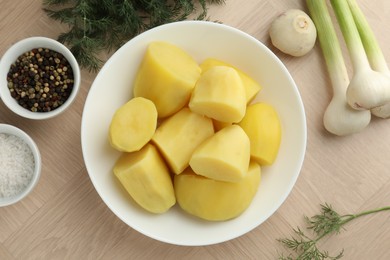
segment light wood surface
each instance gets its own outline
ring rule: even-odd
[[[212,6],[209,10],[210,18],[238,28],[252,35],[270,47],[278,56],[290,71],[300,91],[306,111],[308,132],[307,152],[301,173],[292,192],[276,213],[264,223],[247,234],[225,243],[202,247],[186,247],[170,245],[148,238],[129,227],[116,217],[102,201],[91,183],[83,161],[80,138],[80,130],[83,106],[90,87],[96,75],[82,70],[82,88],[76,101],[70,110],[57,118],[39,122],[24,119],[13,114],[0,101],[0,123],[8,123],[22,128],[34,138],[41,150],[43,161],[42,176],[39,183],[31,195],[18,204],[0,209],[0,259],[277,259],[278,252],[283,252],[283,248],[276,239],[292,235],[292,228],[304,225],[303,215],[310,216],[319,212],[319,203],[330,203],[339,213],[344,214],[390,205],[390,121],[374,119],[368,128],[361,133],[346,137],[336,137],[323,130],[322,116],[332,94],[329,79],[318,43],[313,51],[301,58],[293,58],[279,52],[271,46],[268,34],[269,23],[281,12],[291,8],[307,10],[304,1],[227,0],[225,6]],[[390,212],[384,212],[363,218],[349,224],[341,234],[325,239],[321,245],[331,253],[336,254],[344,247],[344,259],[390,259]],[[21,39],[31,36],[44,36],[55,38],[67,27],[48,18],[42,11],[42,0],[0,0],[0,55],[4,53],[10,45]],[[377,36],[385,56],[390,62],[390,2],[386,0],[358,0]],[[347,59],[349,71],[352,67]]]

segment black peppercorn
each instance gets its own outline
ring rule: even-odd
[[[7,76],[8,87],[12,96],[21,106],[34,112],[46,112],[51,111],[59,107],[68,99],[73,88],[74,81],[74,77],[72,69],[69,63],[63,55],[55,51],[45,48],[36,48],[22,54],[11,66]]]

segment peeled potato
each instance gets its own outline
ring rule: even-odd
[[[214,66],[203,73],[200,77],[196,84],[189,103],[189,108],[193,111],[202,115],[205,115],[213,119],[224,122],[237,123],[243,118],[246,108],[246,94],[240,77],[235,69],[225,66]]]
[[[140,97],[130,100],[116,111],[111,121],[109,129],[109,139],[111,146],[120,151],[129,152],[137,151],[143,147],[152,137],[156,129],[157,123],[157,111],[155,105],[150,100]]]
[[[275,160],[279,150],[281,139],[281,123],[278,115],[273,106],[265,103],[257,103],[247,107],[246,114],[243,119],[239,124],[249,137],[250,141],[250,151],[251,157],[261,165],[271,165]]]
[[[190,166],[195,173],[212,179],[230,182],[239,182],[244,178],[247,172],[250,159],[250,145],[249,138],[239,125],[232,125],[224,128],[205,141],[199,146],[195,150],[190,160]]]
[[[180,174],[185,168],[189,166],[189,162],[192,154],[196,147],[202,143],[206,139],[214,134],[213,124],[211,119],[192,112],[186,107],[164,121],[158,128],[152,138],[152,142],[158,147],[171,169],[176,174]]]
[[[134,96],[139,96],[147,98],[155,103],[158,113],[159,118],[167,117],[178,111],[188,103],[192,91],[200,75],[201,70],[198,64],[190,55],[180,48],[172,44],[165,42],[151,42],[148,47],[141,63],[134,85]]]
[[[152,144],[148,144],[139,151],[132,153],[125,153],[119,158],[114,167],[113,171],[115,175],[132,198],[143,208],[152,213],[161,213],[165,212],[175,204],[176,202],[173,186],[169,171],[157,150]]]
[[[234,68],[238,73],[243,83],[245,90],[247,103],[250,103],[262,88],[259,84],[248,75],[244,72],[225,62],[217,59],[211,58],[204,60],[200,65],[203,74],[206,71],[210,68],[216,66],[226,66]]]
[[[214,180],[196,174],[188,167],[182,174],[174,176],[174,188],[178,204],[182,209],[188,213],[203,219],[213,221],[222,221],[234,218],[238,216],[249,207],[258,189],[261,178],[261,168],[257,163],[251,162],[249,166],[248,171],[243,179],[239,182],[234,183]]]

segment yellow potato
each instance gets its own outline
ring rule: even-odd
[[[248,171],[244,178],[239,182],[233,183],[214,180],[195,174],[190,168],[186,169],[183,173],[174,177],[174,188],[178,204],[183,210],[190,214],[206,220],[215,221],[222,221],[234,218],[238,216],[248,208],[252,201],[258,189],[261,178],[261,168],[257,163],[251,162],[249,166]]]
[[[129,152],[137,151],[143,147],[152,137],[156,129],[157,123],[157,111],[155,105],[150,100],[140,97],[130,100],[116,111],[111,121],[109,128],[109,140],[112,147],[120,151]]]
[[[245,176],[247,172],[250,159],[250,143],[248,137],[239,125],[232,125],[224,128],[205,141],[199,146],[195,150],[190,160],[190,166],[195,173],[212,179],[230,182],[237,182],[242,180]]]
[[[216,66],[228,66],[234,68],[238,73],[243,83],[245,90],[247,103],[250,103],[253,99],[259,92],[262,88],[261,85],[244,72],[233,66],[223,61],[213,58],[209,58],[205,60],[200,64],[200,65],[202,72],[203,73],[209,69],[210,68]]]
[[[168,169],[163,160],[160,156],[156,148],[151,144],[148,144],[139,151],[131,153],[125,153],[119,158],[114,167],[113,171],[115,175],[132,198],[143,208],[152,213],[161,213],[165,212],[175,204],[176,202],[172,180]]]
[[[202,115],[204,115],[216,120],[229,123],[237,123],[243,118],[246,108],[246,96],[242,81],[235,69],[225,66],[214,66],[202,74],[196,84],[189,103],[189,108],[193,111]]]
[[[134,97],[141,96],[152,100],[156,106],[159,118],[163,118],[171,115],[178,111],[188,103],[192,91],[200,75],[201,70],[198,64],[190,55],[180,48],[172,44],[165,42],[152,42],[149,45],[143,58],[134,83]]]
[[[239,124],[249,137],[250,141],[251,158],[257,161],[261,165],[271,165],[275,160],[279,150],[281,139],[281,123],[278,115],[274,107],[269,104],[263,103],[257,103],[247,107],[246,114],[243,119]]]
[[[206,139],[214,134],[213,124],[211,119],[192,112],[186,107],[164,121],[157,129],[151,141],[158,147],[171,169],[176,174],[180,174],[189,165],[189,161],[194,150],[199,145]]]

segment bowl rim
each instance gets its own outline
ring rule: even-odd
[[[0,198],[0,207],[2,207],[14,204],[20,201],[26,197],[35,187],[40,179],[42,166],[41,155],[38,147],[34,140],[26,132],[19,128],[13,125],[0,123],[0,134],[4,134],[13,135],[18,137],[24,141],[29,147],[34,157],[34,171],[33,176],[30,182],[24,190],[18,194],[11,197]]]
[[[34,37],[25,38],[11,45],[5,52],[0,61],[0,74],[5,73],[5,77],[0,79],[0,98],[9,109],[16,114],[25,118],[39,120],[48,119],[57,116],[69,108],[76,98],[80,88],[81,78],[81,74],[79,65],[76,59],[70,50],[64,45],[58,41],[47,37],[37,36],[32,36]],[[25,52],[35,48],[47,48],[60,53],[66,58],[72,67],[74,80],[73,90],[65,103],[56,109],[48,112],[33,112],[20,106],[10,94],[7,83],[6,76],[12,63],[21,55]]]

